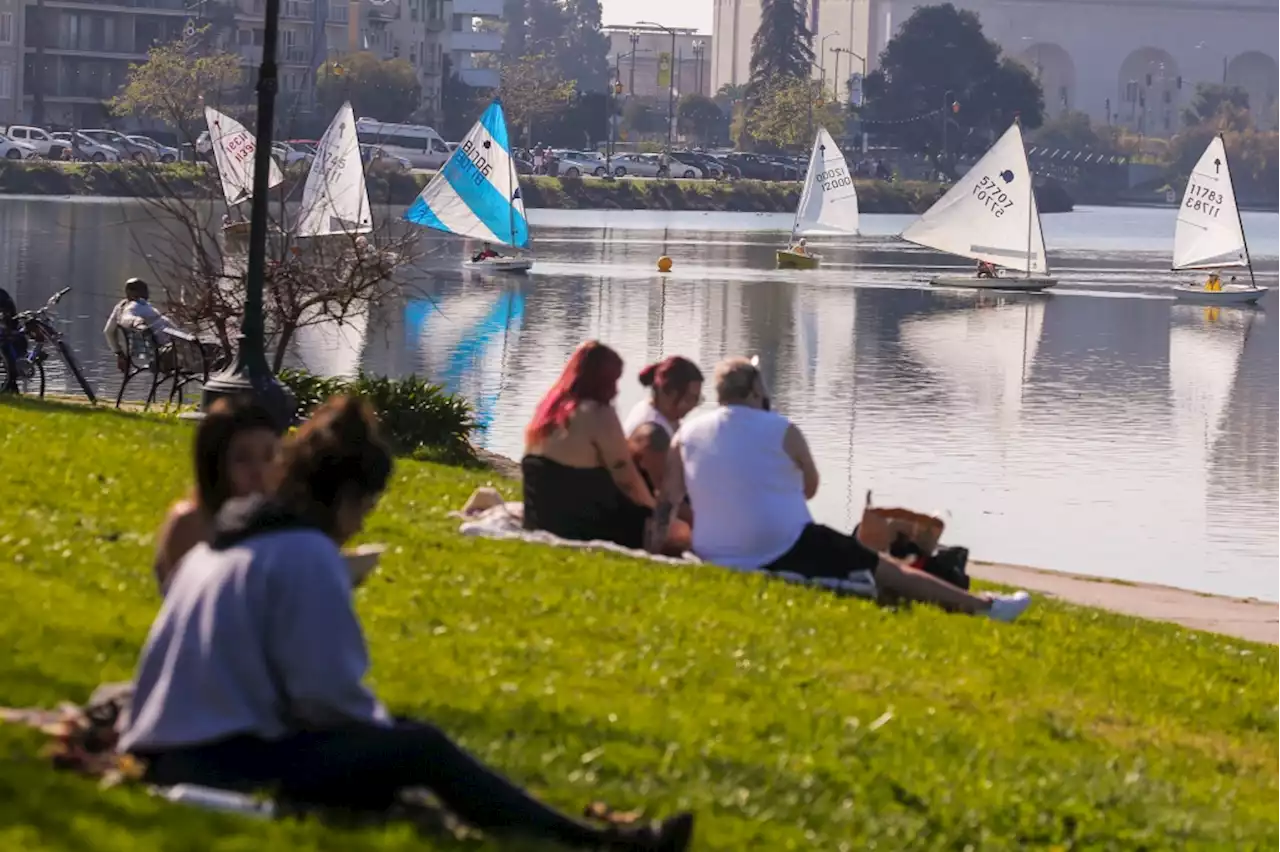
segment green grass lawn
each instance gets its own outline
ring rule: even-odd
[[[1277,649],[1042,600],[1013,626],[922,608],[898,612],[718,569],[669,567],[606,556],[463,538],[447,514],[490,475],[403,461],[365,536],[391,545],[380,570],[356,596],[371,646],[373,686],[394,710],[434,719],[476,753],[560,806],[576,810],[595,798],[660,814],[687,807],[698,812],[698,849],[1275,849],[1277,845]],[[54,405],[0,401],[0,600],[0,705],[26,706],[85,699],[96,683],[127,678],[158,602],[150,571],[152,535],[168,503],[188,486],[190,426],[159,418]],[[108,790],[48,767],[35,732],[0,726],[0,848],[75,850],[421,849],[426,844],[404,827],[352,832],[210,814],[163,803],[134,788]]]

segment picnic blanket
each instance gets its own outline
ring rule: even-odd
[[[518,540],[541,545],[578,549],[602,550],[653,562],[675,565],[700,565],[705,564],[690,552],[676,558],[625,547],[609,541],[580,541],[565,539],[544,531],[524,530],[523,525],[523,504],[516,502],[506,502],[494,488],[481,488],[472,494],[462,510],[450,514],[461,520],[459,531],[463,535],[502,540]],[[847,578],[810,578],[788,572],[772,572],[760,569],[723,568],[742,573],[766,575],[786,582],[825,589],[838,595],[876,599],[876,588],[872,574],[862,571],[851,572]]]

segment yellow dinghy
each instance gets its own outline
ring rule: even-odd
[[[819,127],[816,134],[788,246],[776,251],[776,268],[810,270],[820,267],[820,258],[807,250],[795,252],[797,238],[803,233],[841,233],[854,235],[858,234],[858,205],[855,185],[845,160],[834,140],[824,128]],[[800,239],[798,246],[803,247],[806,240]]]
[[[778,269],[817,269],[821,260],[815,255],[806,253],[802,254],[786,249],[780,249],[775,252]]]

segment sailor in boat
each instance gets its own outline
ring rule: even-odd
[[[487,243],[483,243],[483,249],[472,257],[472,261],[478,263],[493,258],[499,258],[502,256]]]
[[[789,251],[795,254],[807,256],[807,239],[802,237],[796,242],[789,246]]]
[[[986,261],[979,260],[977,264],[977,277],[981,279],[986,278],[992,279],[997,277],[997,270],[994,264]]]
[[[1222,289],[1222,284],[1219,273],[1215,271],[1209,275],[1204,285],[1205,290],[1211,292],[1220,292]]]

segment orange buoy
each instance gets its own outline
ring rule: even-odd
[[[670,272],[673,266],[673,261],[669,256],[663,255],[658,260],[657,265],[658,271],[665,273]]]

